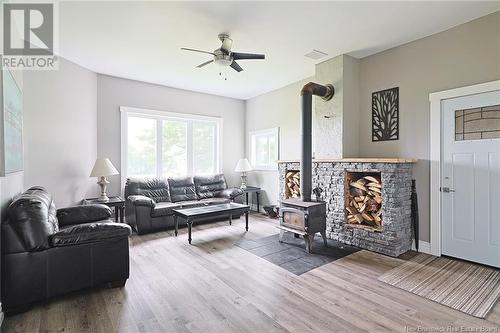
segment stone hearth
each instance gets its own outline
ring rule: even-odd
[[[327,226],[326,232],[328,238],[369,250],[392,256],[397,256],[411,249],[412,237],[411,214],[411,185],[413,164],[417,161],[410,159],[355,159],[318,160],[313,161],[312,178],[312,187],[314,188],[318,186],[324,190],[321,200],[326,202]],[[382,205],[383,229],[379,231],[352,227],[346,222],[345,203],[345,188],[346,172],[380,172],[382,187]],[[296,161],[279,161],[280,198],[286,198],[285,187],[285,176],[287,171],[300,170],[300,163]]]

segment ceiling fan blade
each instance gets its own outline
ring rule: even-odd
[[[234,60],[238,60],[255,59],[265,59],[265,55],[263,54],[242,53],[236,52],[232,52],[231,54]]]
[[[214,62],[214,60],[211,60],[207,61],[195,67],[197,68],[201,68],[213,62]]]
[[[233,59],[233,61],[230,66],[232,68],[238,72],[244,71],[243,70],[239,64],[237,64]]]
[[[214,55],[214,53],[206,51],[199,50],[195,49],[187,48],[181,48],[181,50],[191,51],[196,52],[209,54]]]

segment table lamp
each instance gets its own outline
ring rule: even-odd
[[[249,162],[246,158],[241,158],[238,162],[235,169],[235,172],[241,172],[241,184],[240,188],[242,189],[246,189],[247,188],[246,184],[247,176],[247,172],[251,171],[253,170]]]
[[[98,200],[102,202],[106,202],[110,200],[109,199],[106,193],[106,189],[109,182],[106,178],[106,176],[117,175],[119,173],[108,158],[98,158],[95,163],[91,173],[89,177],[97,177],[100,179],[97,183],[101,189],[101,193]]]

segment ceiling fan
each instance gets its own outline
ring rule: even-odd
[[[238,60],[265,59],[265,55],[263,54],[242,53],[238,52],[231,52],[232,40],[228,34],[223,33],[218,35],[219,39],[222,43],[221,47],[217,49],[212,52],[200,50],[189,48],[180,48],[183,50],[196,52],[209,54],[213,55],[213,59],[205,62],[195,67],[199,68],[203,67],[213,62],[214,62],[222,66],[229,66],[238,72],[240,72],[244,69],[235,61]]]

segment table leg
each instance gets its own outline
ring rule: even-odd
[[[246,227],[246,231],[248,231],[248,210],[246,210],[245,213],[245,219]]]
[[[246,205],[250,204],[249,203],[249,193],[248,192],[244,193],[246,194]]]
[[[174,232],[176,237],[178,234],[178,219],[177,215],[174,215],[174,225],[175,230]]]
[[[257,206],[257,213],[260,213],[260,192],[258,191],[256,192]]]
[[[232,214],[230,214],[229,217],[229,225],[232,225]]]
[[[116,205],[114,208],[115,214],[115,222],[118,222],[119,220],[119,209]]]
[[[191,239],[192,229],[192,223],[193,223],[192,221],[188,219],[187,221],[188,227],[188,240],[189,244],[191,244],[192,238]]]
[[[126,207],[122,206],[120,208],[120,222],[123,223],[124,223],[124,216],[125,208]]]

